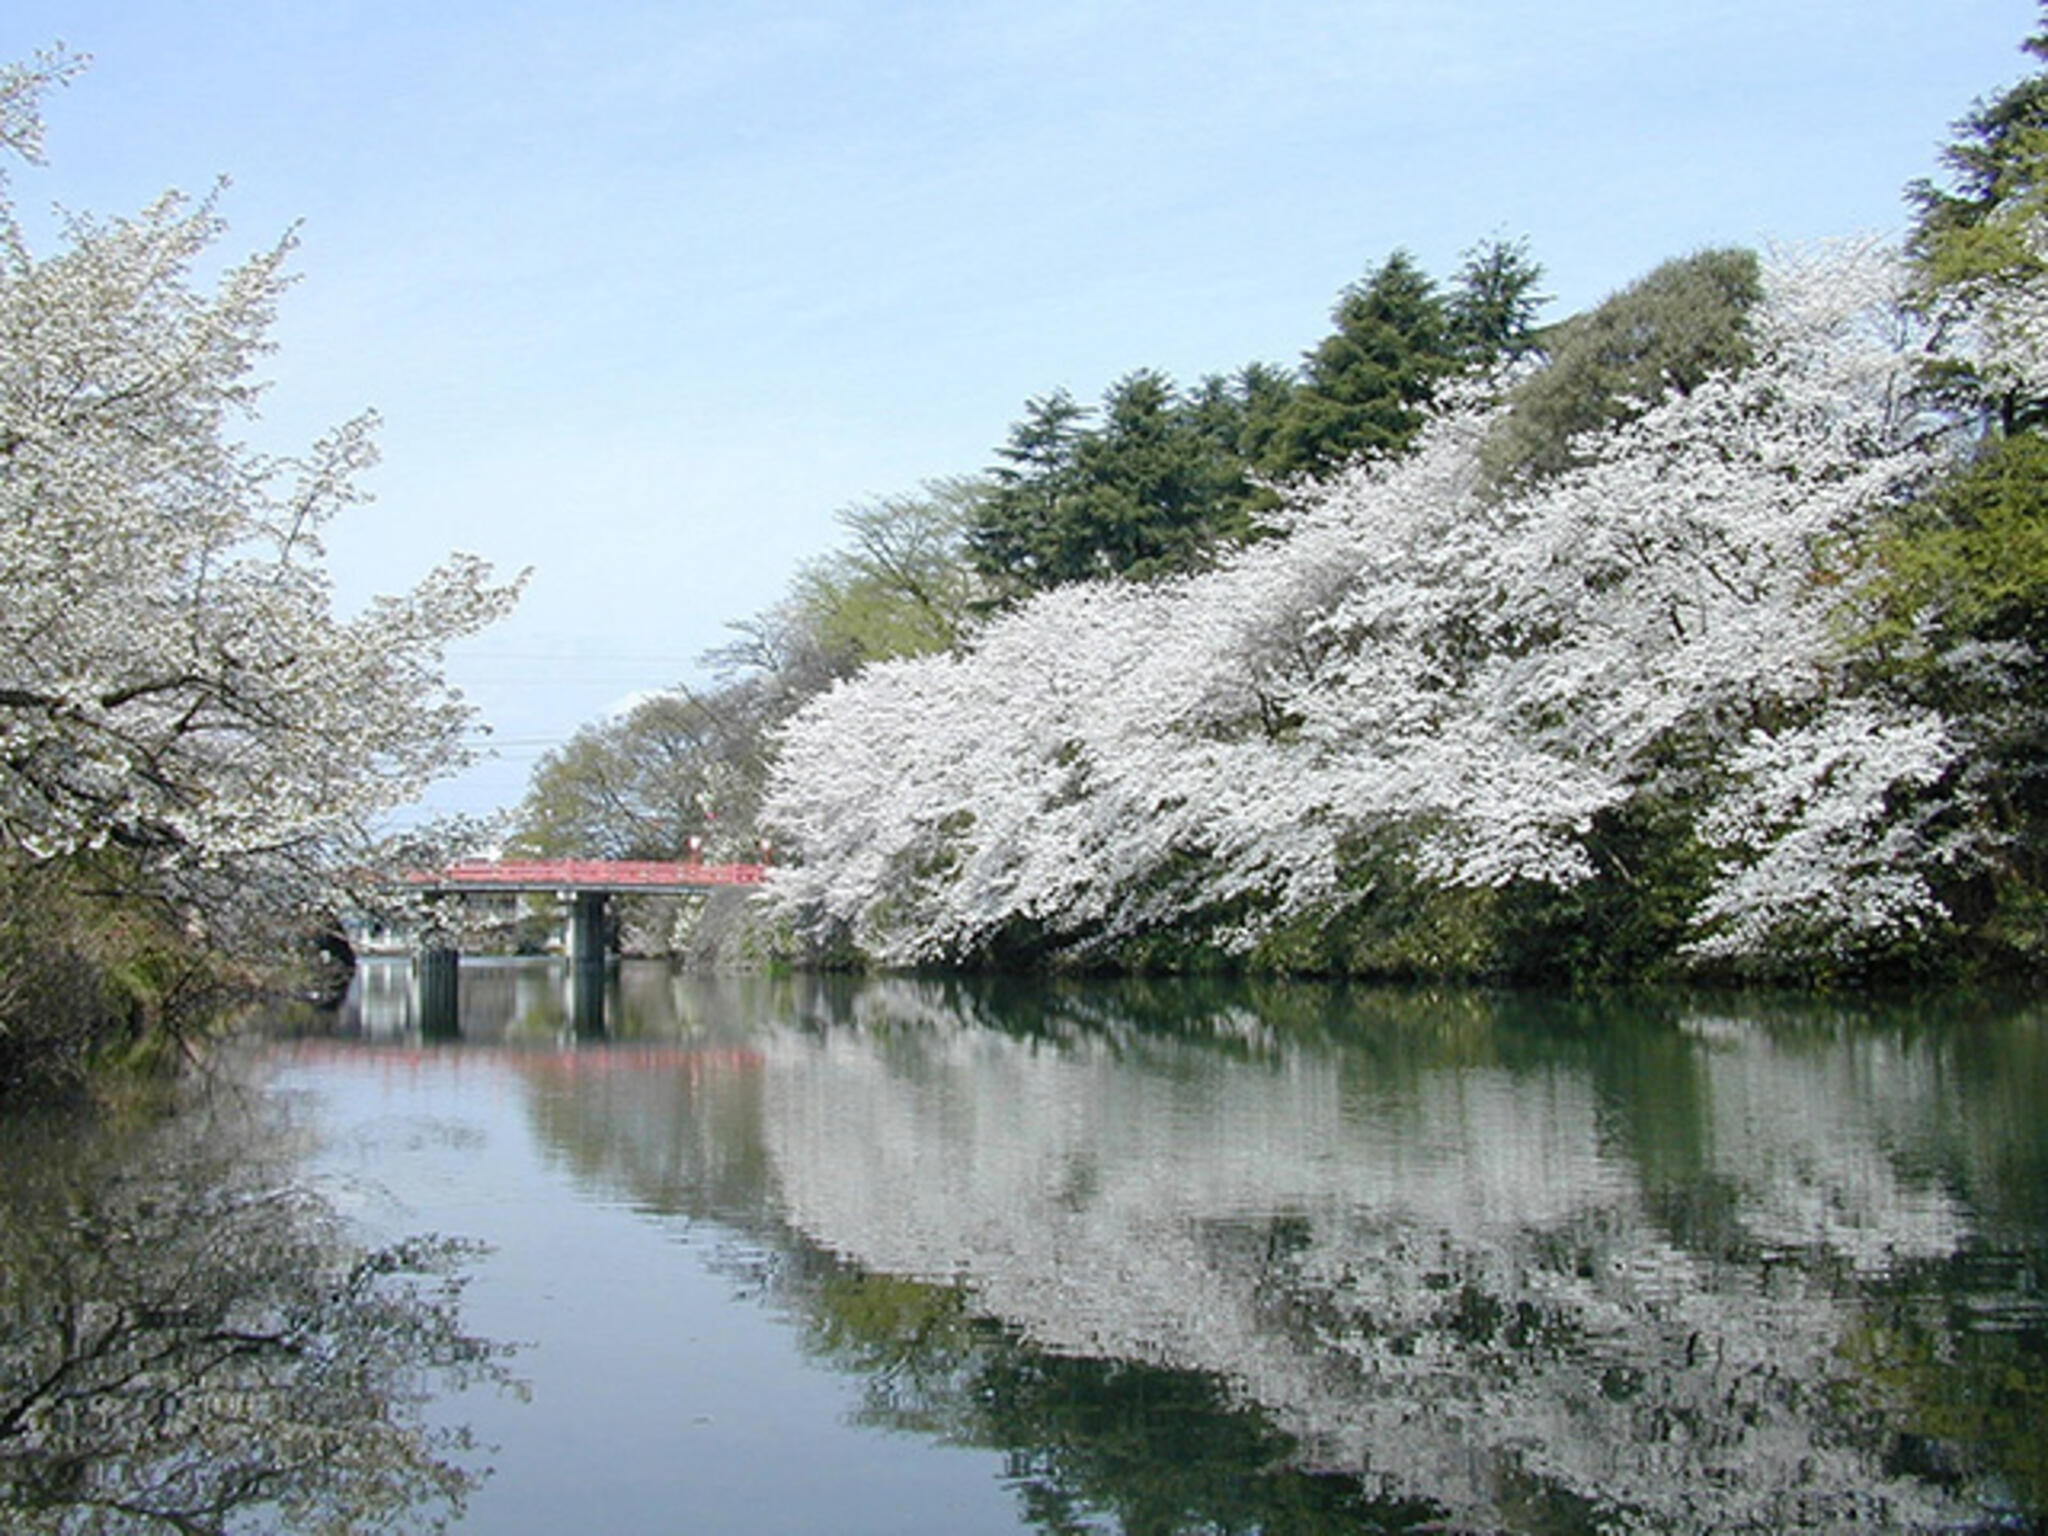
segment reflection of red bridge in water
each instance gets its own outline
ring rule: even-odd
[[[693,1083],[757,1074],[765,1070],[767,1058],[761,1050],[742,1046],[701,1047],[658,1044],[565,1046],[560,1040],[509,1045],[498,1043],[471,1046],[458,1056],[438,1048],[425,1048],[409,1039],[382,1041],[371,1039],[332,1040],[312,1037],[280,1041],[269,1048],[272,1056],[292,1062],[344,1063],[353,1067],[369,1067],[387,1075],[394,1070],[413,1077],[426,1068],[455,1069],[473,1065],[482,1070],[508,1070],[530,1080],[560,1080],[663,1071],[680,1076]]]
[[[435,892],[531,892],[591,894],[668,893],[760,885],[768,869],[764,864],[558,859],[554,860],[477,860],[460,862],[437,871],[416,871],[405,876],[409,886]]]

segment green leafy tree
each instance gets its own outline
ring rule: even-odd
[[[1089,412],[1064,389],[1026,400],[1024,417],[1012,425],[1006,442],[995,451],[999,462],[991,472],[994,489],[977,516],[968,537],[971,558],[981,574],[1012,588],[1028,590],[1052,586],[1074,578],[1057,538],[1081,485],[1078,455]]]
[[[1217,407],[1228,403],[1228,395],[1210,395],[1207,402],[1184,400],[1169,379],[1154,370],[1140,370],[1115,383],[1103,397],[1101,429],[1083,440],[1077,457],[1086,489],[1081,501],[1082,529],[1094,563],[1138,580],[1200,568],[1220,543],[1241,541],[1250,529],[1243,510],[1248,487],[1230,441],[1231,429],[1218,418]]]
[[[1875,545],[1878,575],[1864,593],[1855,651],[1879,682],[1941,711],[1971,743],[1972,800],[1998,853],[1970,888],[1951,893],[1951,905],[1969,914],[2000,963],[2048,964],[2048,783],[2040,767],[2048,758],[2048,718],[2039,701],[2048,696],[2048,441],[2033,431],[1992,439],[1974,463],[1899,515]]]
[[[1997,855],[1969,887],[1950,896],[2002,963],[2048,964],[2048,786],[2040,767],[2048,752],[2048,719],[2039,702],[2048,686],[2048,386],[2048,127],[2048,70],[2039,70],[1969,112],[1941,157],[1949,184],[1915,181],[1907,191],[1918,215],[1906,247],[1917,277],[1919,306],[1936,328],[1927,375],[1930,396],[1979,436],[1969,463],[1891,519],[1871,548],[1877,575],[1864,589],[1853,623],[1854,652],[1875,680],[1940,711],[1971,744],[1971,802]],[[2021,45],[2034,60],[2048,62],[2048,24]]]
[[[675,689],[646,698],[620,717],[583,727],[564,745],[548,753],[536,767],[516,819],[512,842],[519,852],[537,856],[671,860],[696,852],[716,857],[751,856],[755,847],[754,812],[767,751],[760,714],[742,686],[700,694]]]
[[[1282,418],[1299,385],[1293,373],[1271,364],[1251,363],[1229,376],[1207,375],[1187,399],[1194,427],[1247,468],[1239,484],[1248,514],[1270,509],[1277,499],[1254,482],[1248,468],[1266,461]]]
[[[1578,441],[1597,430],[1629,419],[1669,393],[1688,394],[1713,373],[1742,367],[1752,357],[1745,321],[1762,294],[1758,257],[1743,249],[1712,249],[1664,263],[1590,311],[1559,324],[1545,339],[1548,363],[1511,392],[1509,412],[1482,455],[1488,475],[1497,483],[1548,478],[1579,461]]]
[[[800,567],[790,592],[790,621],[809,628],[819,649],[845,667],[951,649],[960,642],[979,607],[983,585],[968,556],[967,533],[990,493],[988,483],[970,476],[931,481],[915,493],[887,497],[841,510],[836,519],[848,537],[837,549]]]
[[[1879,546],[1885,576],[1873,590],[1879,619],[1870,636],[1895,656],[1928,658],[1969,642],[2023,642],[2048,657],[2048,441],[2032,433],[1993,442],[1967,470],[1938,487],[1928,498],[1900,517]]]
[[[998,454],[989,493],[976,512],[966,540],[973,561],[999,600],[1106,575],[1145,580],[1206,569],[1220,553],[1261,535],[1261,516],[1278,504],[1270,480],[1329,473],[1362,454],[1401,452],[1413,439],[1441,379],[1466,368],[1517,355],[1531,346],[1541,272],[1522,242],[1493,241],[1473,248],[1447,298],[1402,250],[1342,296],[1333,313],[1336,330],[1308,355],[1298,375],[1264,363],[1206,377],[1184,392],[1158,370],[1138,369],[1114,383],[1092,411],[1063,390],[1031,399]]]
[[[1918,216],[1907,245],[1920,277],[1925,308],[1944,326],[1969,325],[1983,332],[1986,356],[1972,366],[1947,365],[1940,381],[1979,400],[1999,429],[2009,433],[2041,422],[2048,409],[2040,388],[2041,359],[2025,337],[2038,331],[2039,289],[2048,271],[2048,70],[2041,70],[1977,107],[1956,125],[1958,137],[1941,155],[1952,182],[1945,188],[1923,179],[1907,189]],[[2043,5],[2043,29],[2021,45],[2029,56],[2048,63],[2048,5]]]

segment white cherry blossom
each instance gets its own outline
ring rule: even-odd
[[[1951,462],[1959,434],[1932,430],[1914,386],[1923,349],[1897,253],[1871,241],[1774,255],[1752,334],[1756,361],[1593,435],[1569,473],[1503,494],[1478,473],[1489,408],[1463,401],[1444,409],[1414,452],[1296,491],[1278,537],[1244,550],[1214,571],[1166,585],[1094,584],[1052,592],[994,620],[959,654],[873,668],[807,708],[788,727],[767,810],[795,859],[774,885],[779,912],[803,926],[843,930],[884,962],[919,962],[995,952],[1008,937],[1077,957],[1159,930],[1250,946],[1277,923],[1372,897],[1345,867],[1360,841],[1397,848],[1422,879],[1459,886],[1574,885],[1598,870],[1597,818],[1643,794],[1682,800],[1721,863],[1696,916],[1695,955],[1739,960],[1788,943],[1839,956],[1923,931],[1942,916],[1926,863],[1970,858],[1968,839],[1930,834],[1965,745],[1936,718],[1863,696],[1840,643],[1844,608],[1860,576],[1849,552]]]
[[[46,860],[117,846],[159,891],[204,906],[310,901],[359,859],[379,817],[464,761],[474,713],[442,674],[443,647],[506,613],[517,592],[474,557],[455,555],[402,596],[380,598],[352,617],[335,613],[320,540],[325,524],[363,497],[359,478],[375,461],[373,416],[347,422],[293,458],[262,455],[234,436],[253,417],[262,388],[252,373],[287,285],[291,237],[201,283],[223,230],[214,199],[167,194],[131,218],[68,217],[58,250],[37,256],[0,183],[0,675],[0,844],[17,855]],[[50,59],[0,80],[0,146],[32,155],[41,142],[35,95],[72,66]]]

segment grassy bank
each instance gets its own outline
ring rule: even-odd
[[[0,1101],[83,1091],[96,1075],[158,1073],[189,1057],[223,1010],[254,988],[257,977],[179,926],[169,912],[123,890],[118,870],[105,861],[88,860],[33,867],[0,865]]]

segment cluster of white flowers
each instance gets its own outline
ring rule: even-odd
[[[517,593],[474,558],[453,557],[404,596],[379,600],[353,619],[334,614],[319,536],[323,523],[361,497],[356,480],[374,458],[373,417],[348,422],[293,460],[262,456],[232,437],[261,392],[251,375],[287,278],[290,239],[230,269],[207,290],[193,276],[222,233],[213,202],[167,195],[132,219],[72,219],[56,254],[35,256],[0,180],[0,592],[0,847],[34,858],[58,858],[114,843],[164,880],[246,893],[266,884],[306,894],[347,861],[374,819],[463,761],[472,712],[441,674],[445,644],[503,615]],[[36,92],[71,66],[51,59],[0,76],[0,147],[32,156],[39,142]]]
[[[1917,335],[1897,253],[1867,241],[1771,258],[1749,367],[1662,400],[1580,444],[1579,466],[1553,479],[1501,492],[1478,471],[1490,409],[1465,403],[1445,409],[1410,456],[1362,466],[1296,497],[1279,536],[1244,550],[1215,571],[1167,585],[1097,584],[1052,592],[990,623],[961,654],[877,666],[810,705],[788,729],[766,814],[796,858],[773,887],[782,914],[800,923],[840,926],[885,962],[973,954],[1017,930],[1077,951],[1181,923],[1247,946],[1279,922],[1347,900],[1346,849],[1391,841],[1421,878],[1462,886],[1582,882],[1600,868],[1596,819],[1640,794],[1681,794],[1721,862],[1694,924],[1698,952],[1739,957],[1799,933],[1842,950],[1909,935],[1941,915],[1917,864],[1934,853],[1928,804],[1962,749],[1937,719],[1858,697],[1841,664],[1840,615],[1858,577],[1845,552],[1943,467],[1944,439],[1914,414]]]

